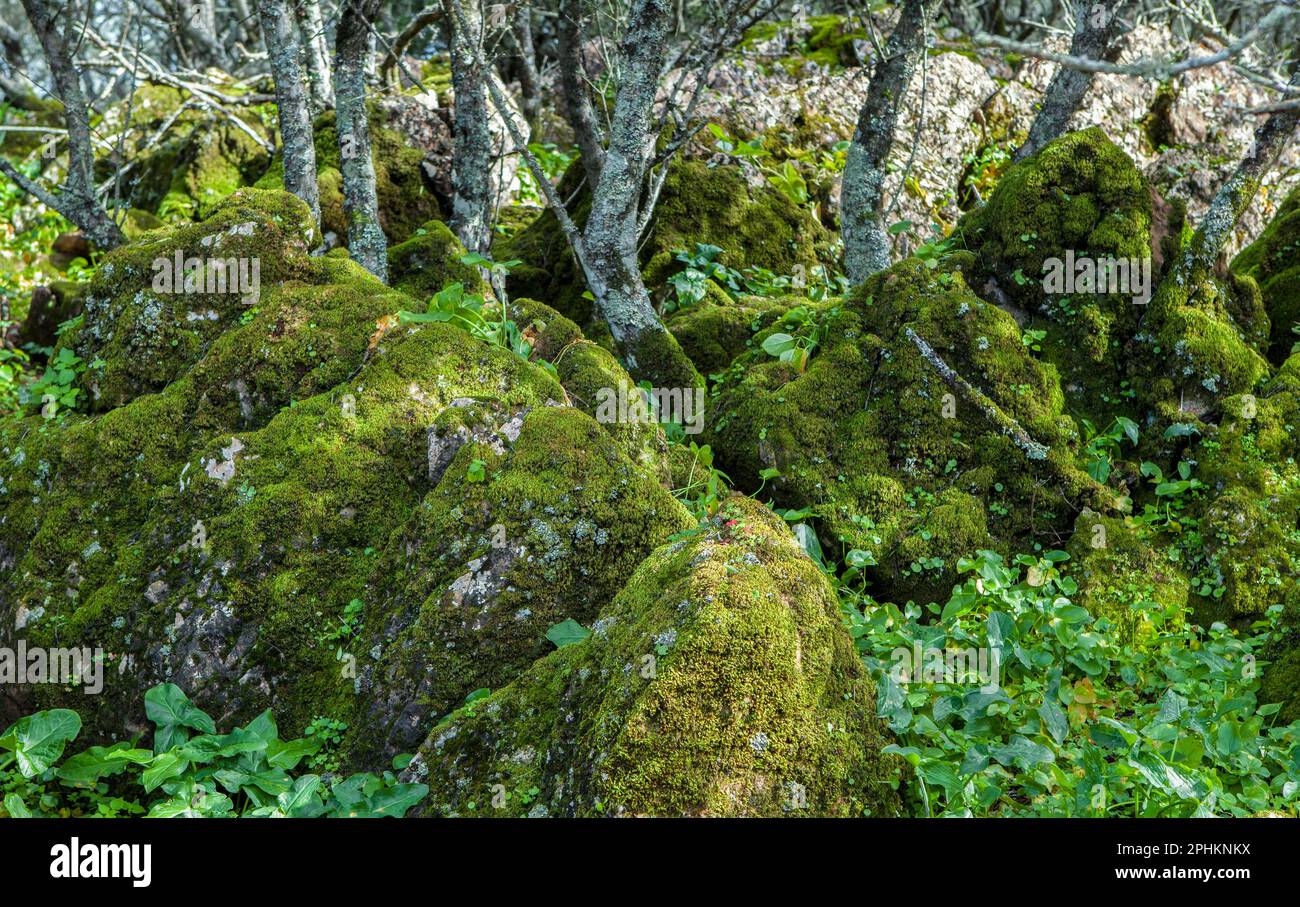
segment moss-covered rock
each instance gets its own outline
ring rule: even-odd
[[[1062,136],[1005,173],[986,203],[963,218],[958,230],[966,248],[976,254],[963,265],[969,284],[985,298],[1002,304],[1026,326],[1047,331],[1042,343],[1046,355],[1057,367],[1072,408],[1097,421],[1121,399],[1122,383],[1130,379],[1122,352],[1141,326],[1145,308],[1134,304],[1134,293],[1047,292],[1043,281],[1058,262],[1115,259],[1152,262],[1152,197],[1145,180],[1132,161],[1097,128]]]
[[[200,105],[187,103],[188,93],[165,85],[145,85],[110,115],[110,119],[125,118],[127,106],[131,110],[128,138],[134,153],[124,176],[127,200],[133,206],[173,221],[206,219],[235,189],[253,184],[265,174],[272,160],[267,149],[274,135],[267,124],[274,105],[257,105],[224,115]],[[100,180],[111,176],[116,166],[107,157],[96,163]],[[229,119],[237,116],[241,126]]]
[[[782,322],[755,337],[756,344],[780,332],[818,342],[804,370],[759,348],[742,355],[723,376],[709,413],[707,437],[722,468],[743,488],[757,488],[762,470],[779,469],[780,477],[767,485],[782,506],[814,508],[825,547],[861,549],[877,565],[870,570],[881,594],[899,600],[947,600],[957,560],[979,548],[1022,546],[1069,531],[1075,508],[1092,500],[1100,508],[1110,497],[1073,463],[1078,431],[1067,415],[1054,367],[1033,358],[1013,317],[973,295],[957,272],[939,272],[912,258],[878,275],[841,303],[805,307],[801,323]],[[908,328],[1050,452],[1045,459],[1032,459],[973,405],[954,392],[906,334]]]
[[[743,296],[736,300],[724,299],[717,302],[711,293],[699,304],[675,312],[666,319],[666,325],[699,372],[706,376],[721,372],[738,356],[752,346],[752,338],[756,332],[771,325],[782,313],[804,301],[796,297],[776,299],[753,296]]]
[[[381,572],[391,577],[374,591],[361,687],[364,704],[358,717],[369,729],[358,738],[357,748],[368,753],[378,745],[384,757],[417,746],[436,718],[448,714],[476,689],[503,686],[549,649],[546,631],[567,619],[589,623],[646,555],[670,535],[692,524],[688,512],[652,477],[634,465],[595,421],[575,409],[556,406],[513,408],[468,399],[453,403],[430,428],[428,455],[429,478],[437,484],[390,547],[394,557]]]
[[[308,253],[320,236],[303,201],[283,192],[243,189],[226,198],[206,221],[165,231],[150,231],[137,241],[107,255],[84,293],[82,325],[64,333],[60,345],[69,347],[90,367],[80,380],[95,411],[104,412],[145,393],[159,391],[205,355],[212,343],[232,326],[255,314],[262,302],[262,286],[280,288],[292,282],[323,283],[337,263],[310,260]]]
[[[464,247],[446,224],[438,220],[431,220],[418,227],[407,240],[389,248],[388,253],[390,284],[422,302],[449,285],[459,282],[471,293],[483,293],[486,285],[478,268],[461,262],[460,258],[466,254]]]
[[[874,716],[874,690],[844,628],[833,591],[779,519],[749,499],[734,498],[700,531],[655,550],[593,623],[590,637],[549,654],[507,687],[456,711],[430,733],[408,773],[429,783],[428,814],[465,816],[669,816],[896,815],[901,807],[891,784],[900,764],[880,754],[889,734]]]
[[[1238,254],[1231,264],[1234,273],[1253,278],[1259,286],[1271,326],[1269,357],[1278,364],[1289,358],[1292,345],[1299,339],[1293,330],[1300,321],[1300,189],[1291,193],[1279,209],[1275,218],[1257,239]]]
[[[390,244],[399,244],[412,237],[421,226],[440,217],[440,208],[436,197],[426,185],[422,172],[423,152],[415,147],[398,132],[384,125],[384,117],[375,103],[368,104],[372,160],[374,164],[380,223]],[[344,246],[347,241],[347,225],[343,204],[340,152],[334,112],[328,111],[318,116],[313,125],[317,167],[317,182],[320,195],[322,228],[334,234]],[[260,188],[283,189],[283,160],[277,157],[256,185]]]
[[[1188,600],[1189,583],[1181,568],[1153,546],[1143,533],[1120,517],[1107,517],[1089,510],[1082,513],[1076,521],[1074,533],[1066,547],[1071,556],[1066,568],[1080,586],[1074,600],[1095,616],[1107,618],[1119,631],[1122,642],[1139,644],[1151,638],[1158,629],[1152,618],[1157,614],[1180,614]]]

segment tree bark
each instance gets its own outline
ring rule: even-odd
[[[305,64],[313,114],[318,114],[334,106],[334,88],[332,84],[328,45],[319,0],[296,0],[295,13],[301,42],[306,52]],[[374,19],[373,14],[367,18]]]
[[[518,73],[522,98],[522,111],[532,133],[536,134],[540,127],[540,117],[542,104],[541,89],[541,78],[537,66],[532,27],[532,7],[524,6],[518,12],[512,27],[512,34],[518,55],[519,65]]]
[[[582,52],[582,24],[585,12],[582,0],[562,0],[556,27],[557,31],[561,95],[567,121],[573,130],[589,185],[594,186],[598,183],[605,156],[605,151],[591,102]]]
[[[451,55],[452,83],[455,102],[454,121],[455,152],[452,165],[453,209],[449,224],[467,250],[486,254],[490,243],[493,206],[490,175],[492,148],[486,82],[490,75],[482,56],[483,19],[478,0],[443,0],[447,4],[456,6],[447,17],[449,28],[461,32],[452,42]]]
[[[307,203],[316,222],[320,222],[320,204],[316,176],[316,161],[309,99],[300,61],[300,50],[294,25],[285,0],[258,0],[257,6],[275,87],[284,163],[284,184],[286,189]]]
[[[883,57],[876,63],[848,152],[842,179],[841,216],[846,271],[853,284],[860,284],[872,274],[887,268],[890,262],[890,245],[883,220],[883,188],[886,161],[893,143],[903,100],[925,46],[925,37],[930,10],[937,0],[905,0],[898,22],[886,45]]]
[[[1079,107],[1096,74],[1059,65],[1044,94],[1042,104],[1025,141],[1014,153],[1014,160],[1019,161],[1033,154],[1046,144],[1066,131],[1071,118]],[[1110,58],[1114,51],[1113,45],[1121,27],[1118,11],[1125,0],[1092,0],[1080,3],[1076,8],[1076,25],[1070,49],[1071,56],[1101,60]]]
[[[40,41],[54,84],[56,94],[63,105],[68,141],[68,165],[65,185],[58,195],[48,192],[23,176],[6,161],[0,161],[0,168],[22,188],[62,214],[79,227],[93,243],[103,249],[110,249],[124,242],[125,236],[97,199],[93,177],[94,157],[88,105],[77,69],[74,64],[69,39],[57,24],[61,19],[67,28],[76,28],[77,22],[48,0],[23,0],[23,7]]]
[[[634,374],[648,378],[657,387],[685,387],[699,383],[700,377],[656,314],[641,275],[637,252],[637,229],[640,200],[654,141],[653,106],[666,56],[666,40],[675,20],[671,0],[634,0],[621,49],[621,76],[611,123],[610,141],[593,195],[592,206],[583,235],[588,258],[588,283],[621,354]]]
[[[340,152],[344,209],[348,226],[348,246],[351,257],[383,282],[387,284],[387,241],[380,224],[377,193],[366,107],[366,62],[372,51],[372,34],[368,25],[378,13],[380,0],[343,0],[336,35],[336,120]]]
[[[1290,107],[1273,112],[1256,130],[1251,145],[1233,173],[1219,189],[1186,247],[1171,265],[1157,290],[1158,297],[1166,290],[1180,291],[1189,295],[1210,276],[1227,241],[1241,216],[1254,199],[1263,178],[1277,161],[1300,123],[1300,108]],[[1300,88],[1300,63],[1289,81],[1290,88]]]

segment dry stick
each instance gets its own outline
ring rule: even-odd
[[[1054,62],[1059,65],[1086,72],[1168,79],[1189,70],[1211,66],[1227,61],[1239,55],[1263,34],[1298,10],[1286,3],[1280,3],[1260,20],[1248,33],[1216,53],[1199,57],[1193,57],[1177,62],[1157,60],[1148,58],[1127,64],[1119,64],[1050,51],[1035,45],[984,33],[975,36],[974,43]]]
[[[909,326],[904,328],[904,333],[920,352],[923,358],[935,369],[948,385],[959,393],[974,406],[1024,453],[1030,460],[1045,461],[1050,449],[1034,440],[1012,417],[1008,415],[990,398],[953,370],[934,349]]]

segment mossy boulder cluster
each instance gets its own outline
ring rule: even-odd
[[[60,685],[28,685],[5,710],[74,706],[96,740],[125,739],[146,729],[131,722],[144,690],[161,681],[177,683],[224,727],[271,708],[286,728],[326,715],[350,725],[340,755],[346,767],[386,767],[397,752],[423,750],[432,794],[425,812],[468,812],[467,800],[490,802],[502,760],[536,774],[537,800],[553,813],[774,814],[799,808],[833,815],[897,811],[870,680],[856,658],[828,584],[779,519],[743,500],[705,530],[670,492],[665,438],[654,424],[602,424],[593,417],[598,389],[632,382],[617,360],[551,307],[525,299],[511,300],[507,311],[534,345],[528,358],[446,323],[409,324],[397,318],[451,279],[488,291],[459,261],[465,251],[436,220],[393,249],[395,288],[386,288],[344,256],[311,256],[321,239],[304,204],[280,190],[236,190],[199,223],[158,229],[106,256],[85,292],[84,313],[57,341],[83,363],[74,380],[85,404],[55,420],[36,414],[6,423],[0,435],[0,645],[86,645],[104,650],[105,685],[97,697]],[[475,763],[435,758],[444,741],[476,713],[513,747]],[[256,286],[213,284],[216,263],[258,263]],[[551,628],[577,624],[593,628],[591,639],[556,651]],[[657,652],[659,677],[629,677],[621,666]],[[580,709],[586,718],[580,747],[561,716]],[[571,760],[551,784],[541,773],[563,750]],[[191,280],[159,281],[178,256]]]

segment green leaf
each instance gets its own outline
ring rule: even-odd
[[[145,714],[157,727],[154,750],[159,753],[163,753],[186,741],[189,736],[187,728],[214,735],[216,728],[212,718],[195,706],[178,686],[165,682],[152,688],[145,695]]]
[[[308,738],[301,738],[293,741],[284,742],[276,740],[269,743],[267,747],[267,754],[268,764],[276,768],[291,770],[306,756],[313,755],[319,750],[321,743],[320,739]]]
[[[591,635],[591,631],[586,628],[579,623],[570,618],[563,621],[551,627],[545,634],[547,639],[560,648],[581,642]]]
[[[10,793],[4,797],[4,806],[10,817],[15,819],[32,818],[33,814],[26,806],[22,799],[15,793]]]
[[[0,748],[9,750],[15,753],[18,768],[23,777],[30,778],[47,770],[61,757],[67,743],[77,736],[81,728],[81,721],[76,712],[65,708],[40,712],[21,718],[0,737]]]
[[[778,332],[772,334],[765,338],[761,345],[763,350],[770,355],[775,357],[779,357],[786,352],[794,348],[795,342],[793,336],[787,333]]]
[[[153,760],[153,754],[150,750],[131,748],[129,743],[123,741],[108,747],[95,746],[66,760],[56,771],[56,775],[67,787],[92,788],[101,778],[118,774],[129,764],[147,764]]]
[[[290,790],[278,795],[277,802],[280,809],[286,816],[298,818],[308,818],[319,815],[325,810],[318,794],[322,780],[318,775],[310,774],[297,779]]]
[[[143,773],[142,780],[146,793],[151,792],[165,782],[183,775],[189,766],[189,762],[176,752],[166,752],[156,756]]]

